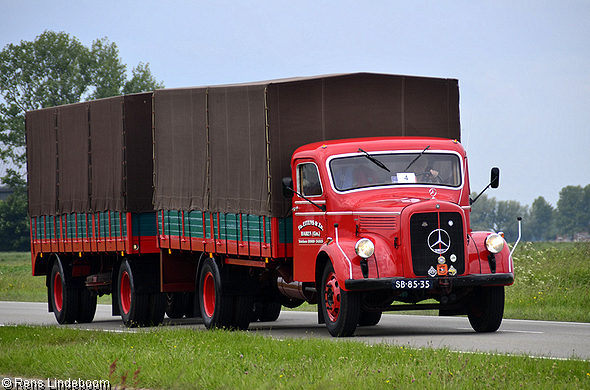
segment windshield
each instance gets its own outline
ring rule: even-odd
[[[424,184],[457,187],[461,186],[461,177],[460,160],[458,155],[449,153],[369,153],[363,152],[365,154],[333,158],[329,163],[331,173],[335,188],[340,191],[376,186],[391,185],[401,185]]]

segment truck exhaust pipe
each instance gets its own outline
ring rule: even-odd
[[[289,283],[285,281],[282,277],[277,277],[277,286],[280,292],[284,295],[290,298],[299,300],[312,301],[315,297],[316,292],[309,289],[305,287],[303,282],[298,282],[294,281]]]

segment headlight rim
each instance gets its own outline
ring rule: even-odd
[[[487,250],[491,253],[495,254],[499,253],[504,249],[505,243],[504,239],[503,239],[502,235],[501,235],[497,233],[492,233],[485,237],[485,245]]]
[[[355,253],[359,256],[364,259],[367,259],[374,255],[375,247],[373,241],[367,238],[360,238],[355,244]]]

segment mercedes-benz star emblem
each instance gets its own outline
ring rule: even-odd
[[[429,193],[432,199],[434,199],[435,198],[437,194],[437,190],[434,188],[430,188],[429,191]]]
[[[427,240],[430,250],[435,253],[439,255],[445,253],[449,249],[451,244],[451,240],[449,234],[445,230],[441,229],[434,229],[429,235]]]

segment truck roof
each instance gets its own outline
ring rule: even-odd
[[[429,150],[438,150],[455,151],[464,154],[464,149],[458,140],[453,140],[445,138],[431,137],[408,137],[395,136],[391,137],[376,137],[354,138],[311,143],[298,148],[293,155],[294,158],[311,154],[326,154],[330,155],[357,152],[359,147],[368,152],[383,151],[423,150],[425,147],[430,146]]]

